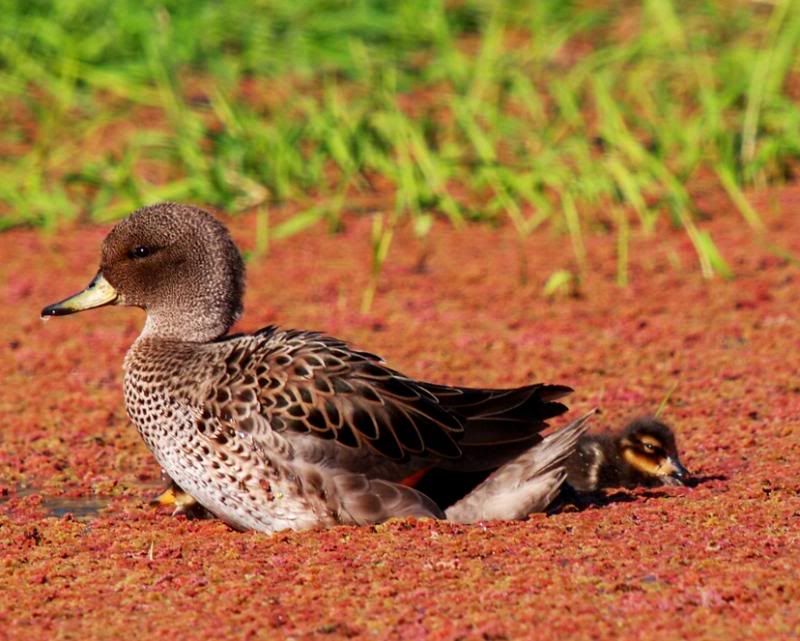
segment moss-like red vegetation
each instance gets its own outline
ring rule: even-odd
[[[520,243],[511,229],[437,227],[431,235],[426,271],[414,269],[423,247],[406,232],[396,238],[371,315],[355,313],[368,273],[369,221],[349,219],[346,231],[333,237],[316,230],[275,246],[269,257],[250,262],[245,330],[272,323],[325,330],[385,356],[393,366],[415,377],[442,382],[501,386],[543,381],[574,385],[571,417],[600,405],[597,429],[619,426],[626,418],[653,411],[674,386],[663,417],[677,429],[684,462],[702,481],[694,488],[617,492],[608,506],[519,522],[463,526],[440,522],[395,521],[381,526],[268,535],[233,532],[217,521],[187,521],[146,506],[158,483],[158,468],[125,416],[121,394],[121,360],[143,321],[140,311],[108,308],[42,324],[39,308],[84,286],[93,275],[104,228],[76,229],[53,238],[20,229],[0,236],[0,422],[0,639],[179,638],[598,639],[789,639],[800,634],[800,272],[757,242],[722,201],[707,225],[739,276],[735,281],[700,281],[693,251],[682,233],[663,229],[653,238],[634,237],[631,287],[621,290],[614,285],[613,240],[592,236],[587,243],[593,270],[582,283],[582,296],[546,301],[539,295],[546,275],[570,263],[569,239],[543,233]],[[769,224],[771,239],[800,254],[800,189],[752,195]],[[250,245],[252,219],[231,222],[243,247]],[[520,251],[527,257],[528,282],[519,281]]]

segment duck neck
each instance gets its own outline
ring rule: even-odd
[[[144,338],[186,342],[209,342],[227,334],[230,328],[238,316],[235,310],[225,308],[216,301],[207,301],[183,306],[171,306],[167,309],[148,309],[146,321],[139,338]]]
[[[147,319],[142,333],[143,337],[186,342],[208,342],[225,335],[241,314],[244,287],[243,280],[243,267],[234,247],[227,259],[222,255],[213,255],[206,260],[196,263],[192,269],[184,270],[176,281],[174,289],[161,296],[151,297],[144,306],[147,313]]]

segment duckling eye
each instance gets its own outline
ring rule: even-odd
[[[132,259],[137,259],[144,258],[151,255],[154,251],[153,248],[146,246],[137,246],[129,252],[129,257]]]
[[[649,443],[643,443],[644,450],[649,453],[654,453],[656,448],[653,444]]]

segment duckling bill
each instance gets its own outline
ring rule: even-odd
[[[543,439],[548,420],[567,411],[560,400],[572,390],[564,385],[533,384],[511,389],[487,389],[445,386],[412,379],[388,367],[380,357],[316,332],[268,327],[250,334],[227,334],[242,311],[245,265],[226,228],[208,213],[186,205],[167,203],[139,209],[113,228],[102,245],[99,271],[86,289],[42,310],[42,316],[61,316],[108,305],[140,306],[148,314],[142,331],[124,360],[124,394],[128,415],[161,467],[194,501],[235,528],[270,531],[380,522],[389,518],[408,516],[442,518],[468,522],[489,518],[519,518],[548,507],[566,476],[565,463],[587,426],[588,414]],[[425,494],[402,483],[402,479],[433,466],[450,472],[486,472],[487,479],[445,512]]]

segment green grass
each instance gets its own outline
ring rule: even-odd
[[[583,236],[598,227],[618,233],[618,282],[626,283],[630,226],[651,232],[661,216],[686,229],[705,275],[731,273],[710,236],[699,227],[690,187],[694,180],[715,179],[755,231],[764,223],[742,193],[747,187],[786,180],[800,153],[800,112],[795,101],[800,70],[800,1],[648,0],[641,2],[352,0],[173,2],[70,0],[43,2],[7,0],[0,24],[0,229],[27,223],[53,230],[74,219],[111,220],[149,202],[168,199],[207,203],[233,212],[258,208],[256,253],[312,224],[325,224],[336,230],[353,194],[377,190],[388,195],[373,232],[373,269],[377,278],[396,224],[408,215],[422,237],[436,214],[455,223],[510,220],[522,238],[547,224],[571,236],[577,279],[587,267]],[[271,224],[270,210],[286,201],[299,203],[301,210],[291,219]],[[375,289],[364,294],[367,308]]]

